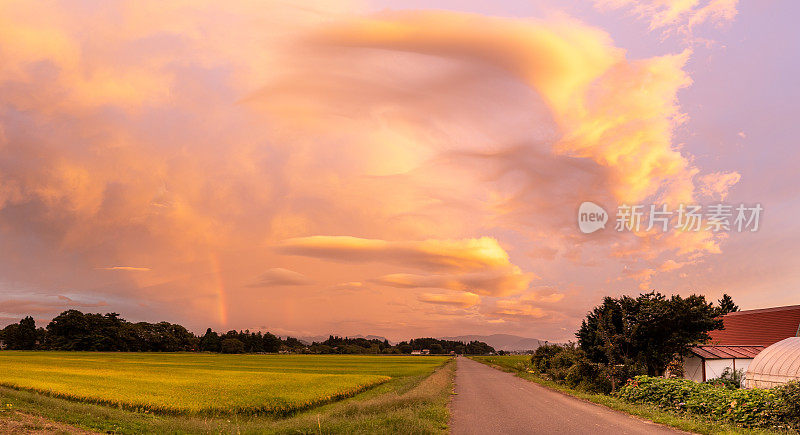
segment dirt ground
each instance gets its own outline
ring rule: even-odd
[[[69,425],[49,420],[45,418],[14,411],[0,413],[0,433],[7,434],[91,434],[95,433]]]

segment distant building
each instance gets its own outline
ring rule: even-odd
[[[422,351],[420,350],[412,350],[411,355],[422,355]]]
[[[689,356],[684,359],[684,377],[700,382],[720,377],[725,369],[748,371],[749,366],[760,353],[770,346],[787,338],[800,335],[800,305],[734,312],[723,316],[724,329],[710,332],[711,340],[705,345],[692,348]]]
[[[422,349],[422,355],[428,355],[430,354],[430,350],[428,349]]]

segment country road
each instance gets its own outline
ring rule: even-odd
[[[635,418],[629,415],[559,393],[464,357],[458,357],[455,384],[455,395],[451,404],[451,432],[456,435],[467,434],[525,434],[536,433],[559,434],[673,434],[686,433]]]

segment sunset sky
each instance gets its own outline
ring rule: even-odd
[[[377,334],[396,340],[419,336],[507,333],[558,341],[570,340],[585,313],[606,295],[635,294],[652,289],[671,294],[701,293],[714,301],[727,291],[743,309],[800,304],[800,128],[800,34],[796,22],[800,7],[795,1],[680,0],[420,1],[328,2],[161,0],[0,1],[0,326],[32,314],[40,326],[65,309],[120,313],[129,320],[172,321],[191,328],[268,330],[282,335]],[[618,204],[710,204],[720,202],[763,206],[758,232],[613,231]],[[606,229],[588,235],[579,232],[576,213],[584,200],[603,205],[612,215]]]

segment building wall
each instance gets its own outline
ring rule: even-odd
[[[726,368],[734,369],[734,359],[710,359],[705,361],[705,368],[706,380],[708,380],[720,377]],[[697,382],[703,382],[703,360],[698,357],[690,357],[684,359],[684,378],[693,380]],[[754,360],[750,359],[741,359],[737,358],[735,361],[735,369],[746,372],[750,364]]]
[[[706,360],[706,380],[708,380],[720,377],[725,369],[730,367],[732,370],[733,363],[733,359],[716,359],[712,360]],[[737,367],[738,370],[738,364]]]
[[[698,357],[688,357],[684,359],[684,378],[693,380],[697,382],[702,382],[702,367],[703,361]]]

